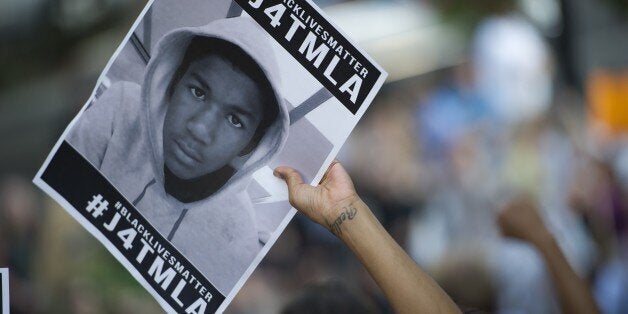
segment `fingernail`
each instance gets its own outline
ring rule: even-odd
[[[273,173],[274,176],[281,179],[282,177],[280,173],[278,171],[274,170]]]

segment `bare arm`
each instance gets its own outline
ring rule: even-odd
[[[558,295],[560,304],[564,313],[600,313],[596,303],[585,281],[580,278],[571,267],[551,233],[547,229],[532,202],[526,199],[517,199],[504,209],[499,218],[499,225],[504,235],[522,240],[530,243],[539,251],[547,266]]]
[[[439,287],[437,283],[424,272],[418,266],[392,238],[382,226],[365,203],[357,195],[350,178],[342,166],[337,162],[333,162],[317,188],[303,183],[301,176],[293,169],[286,167],[278,167],[275,171],[276,175],[287,181],[291,204],[306,216],[330,230],[347,245],[358,258],[385,294],[397,313],[460,313],[459,309],[446,293]]]

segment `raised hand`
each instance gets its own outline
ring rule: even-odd
[[[274,175],[285,180],[288,186],[290,203],[298,210],[312,220],[327,228],[338,236],[341,231],[340,226],[344,220],[353,219],[357,211],[355,203],[360,201],[350,177],[339,161],[334,160],[327,170],[320,183],[316,188],[303,182],[301,175],[293,168],[282,166],[275,168]]]

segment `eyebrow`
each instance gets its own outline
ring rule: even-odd
[[[194,79],[200,83],[200,85],[207,90],[211,90],[211,89],[207,83],[198,73],[194,72],[191,75]]]
[[[241,106],[234,104],[228,104],[228,106],[231,110],[235,111],[240,114],[247,116],[248,116],[248,118],[252,120],[255,118],[253,113],[246,109],[241,107]]]

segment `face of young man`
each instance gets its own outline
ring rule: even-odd
[[[164,163],[175,175],[182,179],[192,179],[215,171],[230,163],[250,142],[261,120],[263,107],[261,99],[261,91],[255,82],[225,59],[215,55],[209,55],[191,63],[187,71],[174,89],[173,95],[167,102],[167,111],[164,122],[163,137]]]

